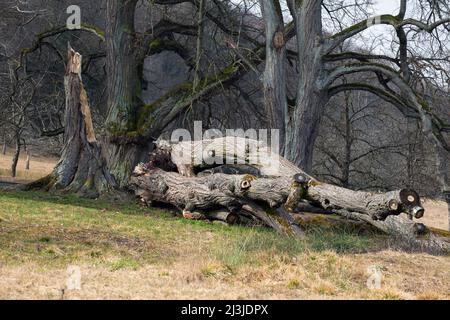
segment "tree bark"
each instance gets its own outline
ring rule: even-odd
[[[206,0],[200,0],[198,6],[197,29],[197,37],[196,48],[195,65],[193,83],[193,93],[195,93],[200,81],[200,76],[201,58],[203,54],[203,48],[204,26],[204,15]]]
[[[29,151],[27,151],[27,154],[25,166],[25,170],[29,170],[30,168],[30,159],[31,155]]]
[[[267,119],[268,128],[280,130],[280,154],[284,154],[285,125],[287,110],[286,81],[285,69],[286,53],[284,30],[284,22],[280,4],[278,0],[260,0],[260,4],[265,24],[266,50],[265,69],[263,77],[263,89],[265,112]]]
[[[64,144],[61,157],[55,168],[51,174],[28,185],[24,189],[61,190],[75,193],[85,197],[95,198],[99,196],[101,192],[113,189],[116,185],[114,178],[109,172],[100,145],[95,136],[87,94],[82,83],[81,74],[81,62],[82,58],[80,54],[69,48],[68,53],[68,61],[64,81],[66,98]]]
[[[120,187],[125,186],[133,169],[142,155],[142,145],[133,143],[116,143],[114,137],[120,135],[127,136],[136,131],[139,109],[143,104],[141,100],[141,90],[142,62],[139,58],[139,51],[135,41],[134,18],[137,0],[107,0],[107,9],[106,46],[107,56],[106,60],[107,78],[108,112],[106,123],[110,145],[108,149],[109,154],[108,165],[117,182]]]
[[[297,89],[296,104],[289,114],[288,124],[286,126],[286,140],[285,157],[305,171],[310,172],[312,167],[313,151],[314,145],[318,132],[321,117],[328,99],[327,93],[320,85],[320,81],[325,75],[324,63],[322,59],[322,47],[321,42],[323,38],[322,32],[321,1],[312,0],[296,1],[290,0],[288,2],[290,10],[295,22],[299,67],[298,85]]]
[[[437,175],[440,182],[442,195],[442,199],[447,203],[448,215],[448,229],[450,232],[450,172],[449,174],[450,167],[448,159],[450,155],[450,153],[445,150],[435,142],[435,148],[436,152],[435,157],[436,157]]]

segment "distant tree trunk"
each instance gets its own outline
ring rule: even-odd
[[[261,8],[265,24],[266,46],[266,50],[265,69],[263,77],[263,88],[265,111],[267,118],[267,124],[269,129],[280,129],[280,148],[279,152],[284,153],[285,124],[287,112],[286,81],[285,70],[286,52],[284,34],[284,26],[283,17],[280,4],[278,0],[260,0]]]
[[[25,170],[29,170],[30,168],[30,158],[31,156],[29,151],[27,151],[27,154],[25,166]]]
[[[322,32],[321,1],[311,0],[298,1],[288,0],[290,10],[295,22],[299,67],[299,81],[297,90],[296,105],[291,111],[288,116],[288,123],[286,126],[286,138],[285,157],[297,165],[306,172],[311,172],[312,164],[314,143],[317,137],[321,117],[328,99],[327,91],[320,87],[320,79],[324,78],[325,72],[322,57],[322,51],[321,42],[323,37]]]
[[[139,109],[142,105],[141,96],[141,84],[142,62],[138,58],[138,45],[135,40],[134,22],[135,8],[137,0],[107,0],[107,9],[106,45],[107,55],[106,64],[107,74],[108,113],[106,123],[110,145],[108,149],[109,154],[108,163],[110,169],[120,187],[124,187],[127,183],[130,175],[142,154],[142,146],[132,141],[138,134],[136,126],[139,115]]]
[[[351,105],[350,97],[350,93],[345,93],[345,107],[344,105],[345,111],[345,156],[343,165],[342,180],[342,187],[349,188],[350,169],[351,163],[351,156],[353,140],[352,135],[352,125],[350,113],[350,103]]]
[[[6,155],[7,145],[6,135],[5,137],[4,135],[2,150],[2,154],[5,155]]]
[[[109,190],[115,187],[115,181],[108,171],[105,159],[102,152],[100,143],[96,139],[87,94],[82,83],[81,74],[81,56],[69,47],[68,54],[68,61],[64,81],[66,98],[64,144],[60,160],[51,174],[26,186],[27,189],[62,190],[76,193],[85,197],[95,198],[99,196],[101,192]]]
[[[21,148],[20,133],[16,133],[15,150],[12,161],[11,166],[11,175],[12,177],[16,177],[17,166],[20,154]]]
[[[203,47],[204,25],[204,20],[205,4],[206,0],[200,0],[199,4],[197,22],[197,38],[196,49],[195,66],[193,84],[193,93],[195,93],[200,81],[200,69],[201,59],[203,52]]]

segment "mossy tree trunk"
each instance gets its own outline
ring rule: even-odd
[[[120,187],[124,187],[128,182],[129,177],[134,167],[143,153],[141,145],[125,138],[131,136],[136,130],[139,110],[142,105],[141,94],[142,60],[139,54],[140,50],[134,30],[134,17],[137,0],[107,0],[107,13],[106,42],[107,58],[106,63],[107,77],[108,113],[106,122],[108,135],[109,151],[108,164],[110,169]],[[121,139],[117,139],[120,135]]]
[[[33,189],[56,190],[75,193],[81,196],[93,198],[98,197],[101,193],[115,188],[116,184],[107,167],[105,159],[102,153],[101,145],[96,138],[93,126],[88,98],[81,79],[81,66],[82,58],[80,54],[69,48],[68,53],[68,61],[64,80],[66,100],[65,114],[64,118],[65,122],[64,143],[61,157],[59,161],[51,174],[26,186],[26,189]]]

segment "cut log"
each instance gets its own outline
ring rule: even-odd
[[[113,189],[116,184],[114,179],[107,168],[105,159],[102,152],[100,143],[97,141],[93,127],[88,97],[83,85],[81,77],[81,69],[82,57],[69,46],[68,53],[68,61],[64,79],[66,100],[65,113],[65,120],[64,145],[61,157],[52,173],[47,176],[29,184],[24,189],[28,189],[58,190],[72,192],[85,197],[94,198],[98,197],[102,191],[107,191]]]
[[[230,212],[225,210],[215,210],[207,213],[207,216],[209,219],[222,221],[228,223],[226,224],[232,225],[236,224],[240,222],[240,218],[238,214],[234,212]]]

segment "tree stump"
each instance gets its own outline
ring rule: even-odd
[[[66,100],[65,113],[65,118],[64,145],[61,157],[59,161],[51,174],[26,186],[26,189],[58,190],[72,192],[85,197],[94,198],[98,197],[101,192],[113,189],[116,184],[114,178],[109,172],[100,144],[96,138],[93,126],[88,97],[83,85],[81,75],[82,56],[76,52],[69,45],[68,52],[68,60],[64,79]]]

